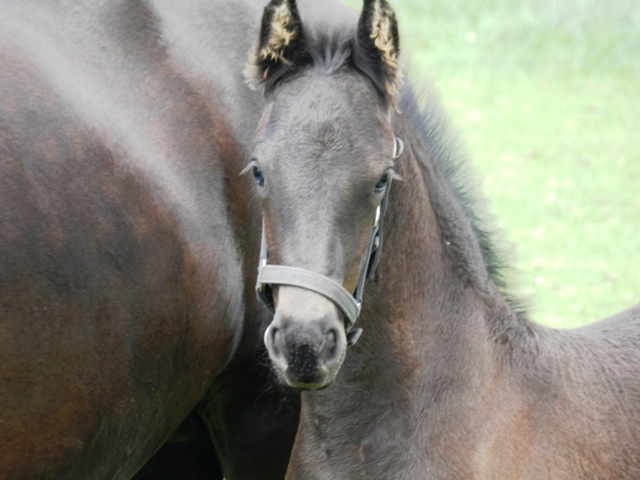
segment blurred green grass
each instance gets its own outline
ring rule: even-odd
[[[529,299],[534,320],[555,327],[572,327],[598,320],[640,301],[640,4],[637,0],[613,0],[605,3],[594,0],[488,0],[476,3],[458,0],[390,0],[398,16],[404,58],[409,60],[411,81],[419,84],[422,79],[434,83],[483,183],[483,189],[500,230],[515,247],[514,265],[519,272],[519,290]],[[360,9],[360,2],[349,0],[350,4]]]

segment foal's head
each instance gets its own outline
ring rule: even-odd
[[[345,357],[348,342],[357,339],[352,324],[360,309],[352,295],[369,263],[368,248],[380,206],[393,176],[395,139],[390,120],[399,84],[397,27],[394,15],[385,0],[366,0],[356,31],[313,32],[302,23],[295,0],[273,0],[265,9],[258,45],[252,55],[248,75],[253,86],[264,94],[266,106],[257,130],[253,154],[247,171],[253,175],[263,210],[263,258],[268,267],[261,269],[259,284],[264,300],[274,308],[274,318],[265,335],[265,342],[273,365],[282,381],[293,387],[311,389],[323,388],[335,377]]]

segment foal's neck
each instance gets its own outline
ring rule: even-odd
[[[393,185],[392,200],[385,227],[388,240],[383,253],[384,265],[376,286],[382,291],[374,297],[380,304],[375,307],[371,322],[375,320],[376,312],[389,311],[389,315],[398,317],[398,323],[404,323],[413,338],[437,340],[438,344],[425,348],[416,345],[417,354],[431,361],[438,345],[449,351],[467,340],[474,344],[504,342],[507,337],[527,329],[527,321],[520,318],[496,286],[490,265],[488,241],[480,239],[478,222],[472,220],[439,163],[433,159],[441,153],[428,148],[416,136],[410,126],[400,122],[400,129],[408,139],[406,157],[399,159],[397,169],[404,181]],[[388,318],[382,327],[389,330]]]

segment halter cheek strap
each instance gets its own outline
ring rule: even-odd
[[[317,293],[329,299],[340,308],[346,317],[345,328],[349,345],[354,344],[362,332],[361,328],[353,328],[361,309],[364,287],[367,279],[373,278],[379,260],[382,244],[382,223],[388,202],[391,182],[386,188],[380,204],[377,208],[370,238],[362,263],[356,288],[353,294],[346,290],[342,285],[328,277],[312,271],[295,267],[268,264],[268,249],[263,218],[260,259],[256,288],[258,296],[270,310],[274,311],[273,292],[272,285],[284,285],[300,287]],[[396,137],[394,143],[393,159],[400,157],[404,147],[402,140]]]

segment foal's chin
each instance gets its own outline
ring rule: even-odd
[[[330,376],[328,372],[319,372],[318,378],[300,378],[297,374],[293,374],[289,371],[283,371],[274,366],[279,382],[285,387],[291,388],[296,390],[305,391],[313,391],[322,390],[328,388],[333,382],[335,375]]]

